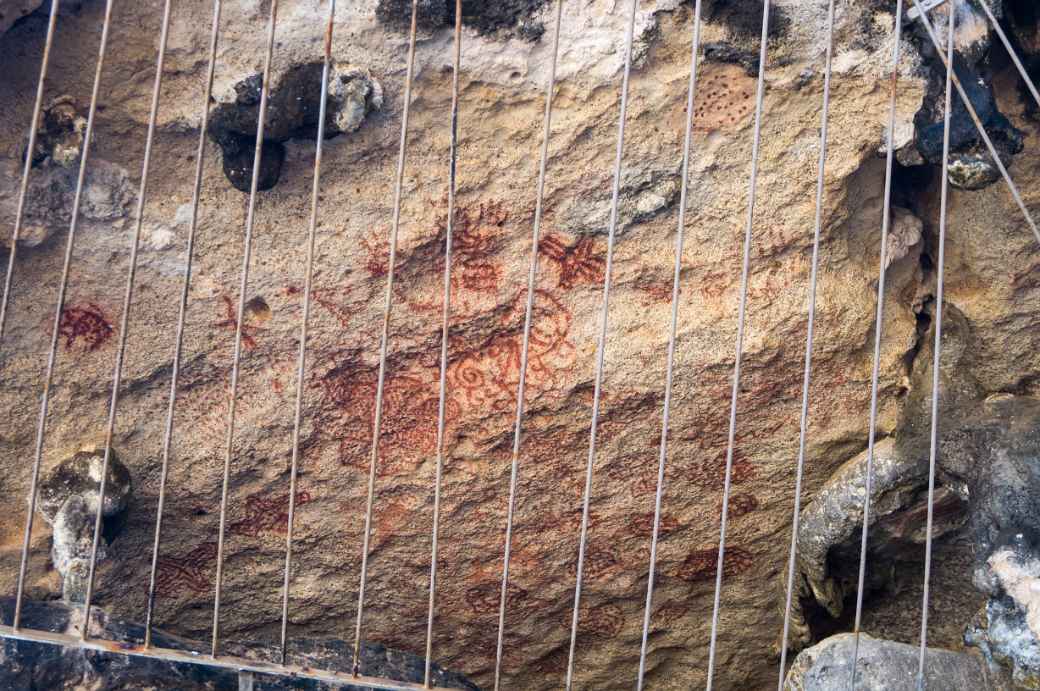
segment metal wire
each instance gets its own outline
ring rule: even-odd
[[[752,236],[757,189],[762,118],[764,109],[765,77],[768,53],[768,39],[770,15],[770,0],[764,0],[755,117],[747,219],[745,230],[734,369],[733,375],[723,497],[721,511],[720,539],[718,553],[706,688],[710,691],[713,685],[717,644],[718,625],[721,606],[721,595],[724,572],[725,542],[728,523],[728,509],[731,485],[737,418],[737,413],[746,317]]]
[[[160,33],[160,40],[142,168],[142,172],[136,212],[136,222],[131,247],[128,273],[123,303],[118,345],[113,376],[113,383],[106,431],[97,510],[96,510],[85,601],[86,620],[81,635],[85,640],[89,635],[90,611],[94,590],[98,550],[100,540],[115,424],[129,329],[129,322],[136,275],[138,254],[143,225],[152,150],[158,112],[170,19],[172,0],[165,0]]]
[[[863,522],[861,538],[854,634],[854,652],[852,664],[850,690],[855,688],[857,669],[864,594],[870,513],[878,403],[885,292],[888,258],[888,241],[891,218],[891,205],[895,150],[895,136],[900,55],[902,34],[903,0],[896,1],[892,70],[890,78],[890,112],[888,130],[886,172],[880,252],[880,262],[872,374],[865,487]]]
[[[922,11],[921,20],[940,59],[953,73],[952,78],[954,86],[986,146],[995,164],[1003,177],[1014,200],[1022,212],[1036,239],[1040,244],[1040,231],[1030,211],[1026,206],[1018,189],[1000,157],[975,108],[963,87],[955,69],[950,66],[929,18]],[[918,6],[918,0],[911,0]]]
[[[952,60],[947,68],[944,119],[944,138],[939,233],[935,323],[931,412],[931,431],[929,461],[929,474],[925,562],[918,676],[918,690],[924,691],[924,670],[927,641],[927,631],[929,614],[930,580],[932,561],[932,541],[935,483],[938,441],[941,347],[943,313],[945,254],[949,190],[948,170],[951,141],[952,81]],[[956,19],[955,5],[949,7],[948,43],[947,55],[954,56]]]
[[[185,255],[185,272],[179,306],[166,425],[164,432],[156,524],[151,562],[145,631],[145,648],[150,648],[152,641],[152,629],[156,591],[156,581],[170,456],[171,450],[187,308],[189,294],[202,184],[208,123],[214,78],[221,12],[221,0],[215,0],[213,13],[205,94],[201,114],[201,122],[191,207],[191,215]]]
[[[560,43],[563,0],[558,0],[556,5],[555,24],[549,82],[547,89],[541,154],[537,187],[536,202],[527,287],[527,298],[521,352],[509,493],[497,635],[494,690],[500,691],[507,598],[511,552],[513,523],[516,501],[528,362],[538,264],[538,250],[544,205],[544,192],[549,152],[553,102]]]
[[[698,78],[698,64],[701,36],[702,0],[696,0],[694,12],[691,64],[686,111],[686,125],[682,161],[682,178],[675,244],[675,255],[671,305],[671,314],[668,346],[657,481],[647,589],[644,611],[637,683],[637,691],[642,691],[644,684],[656,566],[665,475],[673,386],[674,365],[679,313],[680,286],[688,199],[690,161],[694,131],[693,127]]]
[[[303,304],[297,372],[297,381],[292,442],[292,451],[283,589],[280,652],[282,665],[287,662],[287,634],[297,486],[305,372],[314,260],[318,217],[322,155],[325,135],[329,80],[331,72],[333,32],[337,0],[331,0],[324,40],[324,60],[322,77],[311,202],[311,211]]]
[[[790,553],[788,565],[784,621],[780,654],[778,691],[783,691],[793,598],[797,549],[797,541],[799,534],[802,490],[805,462],[809,412],[809,399],[811,383],[813,347],[814,342],[820,241],[822,228],[829,125],[835,10],[835,0],[829,0],[827,27],[827,43],[825,63],[821,131],[811,269],[808,300],[808,315],[800,422],[799,445],[796,472]]]
[[[17,587],[13,629],[19,630],[29,548],[37,498],[38,482],[44,444],[50,392],[57,355],[58,342],[67,289],[75,237],[78,226],[79,214],[92,140],[101,80],[108,43],[111,16],[114,0],[107,0],[104,15],[98,56],[74,197],[53,326],[39,414],[28,510],[25,527]]]
[[[374,496],[376,467],[378,458],[378,445],[381,433],[389,334],[403,191],[403,185],[414,70],[417,29],[418,0],[413,0],[402,121],[394,196],[393,217],[389,240],[388,276],[384,302],[383,322],[380,346],[380,360],[377,383],[364,530],[362,557],[355,635],[353,665],[353,674],[356,678],[360,673],[361,636]]]
[[[988,18],[1010,57],[1024,81],[1027,87],[1039,107],[1040,105],[1040,95],[1034,82],[1030,77],[1013,46],[1000,24],[985,1],[981,0],[976,4],[981,6]]]
[[[258,190],[267,104],[270,85],[278,5],[278,0],[271,0],[266,55],[262,79],[254,159],[246,223],[243,256],[239,290],[239,301],[236,324],[228,420],[219,527],[212,634],[212,656],[217,657],[219,646],[219,616],[223,571],[226,517],[231,463],[233,452],[235,417],[241,358],[242,339],[254,225],[256,200]]]
[[[459,97],[459,81],[461,61],[462,26],[462,0],[456,0],[454,40],[454,53],[450,123],[450,148],[448,200],[448,217],[446,233],[443,284],[442,333],[441,345],[435,481],[431,558],[424,686],[430,687],[437,569],[438,563],[438,549],[445,432],[446,426],[447,376],[451,310],[450,306],[452,271],[452,250],[456,205],[456,186],[458,143]]]
[[[604,283],[595,371],[593,404],[585,482],[574,599],[565,689],[571,691],[576,647],[589,518],[590,502],[596,447],[601,395],[609,317],[609,301],[613,270],[614,249],[619,213],[619,206],[624,148],[624,139],[627,115],[636,12],[638,8],[638,0],[632,0],[626,38],[623,79],[621,90],[619,119],[606,258]]]
[[[53,0],[51,5],[38,82],[28,140],[13,229],[11,239],[7,271],[5,278],[3,293],[0,303],[0,343],[2,343],[5,331],[7,313],[17,252],[24,216],[29,179],[35,151],[51,50],[53,44],[58,13],[60,8],[60,0]]]

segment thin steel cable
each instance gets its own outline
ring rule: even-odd
[[[934,513],[934,497],[938,441],[941,347],[945,269],[945,248],[948,214],[949,184],[949,159],[951,143],[952,79],[952,69],[947,67],[944,119],[944,138],[939,233],[934,345],[933,350],[933,364],[929,466],[928,503],[927,512],[925,562],[918,675],[918,690],[923,691],[930,593],[930,580],[932,561],[932,537]],[[956,19],[955,7],[950,5],[947,55],[954,56]]]
[[[733,374],[723,496],[721,510],[720,536],[717,563],[706,688],[710,691],[713,685],[722,588],[724,572],[725,542],[728,524],[728,508],[730,495],[737,420],[737,414],[747,307],[752,237],[759,165],[759,157],[765,89],[765,76],[768,54],[768,38],[770,18],[770,0],[765,0],[763,8],[755,118],[747,216],[744,241],[734,369]]]
[[[890,80],[890,108],[887,141],[886,175],[880,248],[879,273],[871,388],[864,504],[854,630],[854,649],[849,690],[854,689],[856,680],[864,593],[870,516],[870,498],[872,490],[875,440],[877,424],[881,352],[888,257],[888,241],[891,218],[891,206],[895,152],[895,136],[899,72],[902,37],[903,0],[896,0],[893,52]]]
[[[451,313],[450,306],[452,271],[452,249],[455,220],[458,143],[459,97],[459,79],[461,63],[462,25],[462,0],[456,0],[455,15],[452,99],[450,121],[450,148],[447,227],[446,232],[443,284],[442,332],[440,362],[439,391],[434,502],[432,534],[424,684],[425,688],[430,688],[437,569],[438,563],[438,549],[446,419],[448,351]]]
[[[698,79],[698,64],[701,39],[702,0],[696,0],[694,11],[691,63],[686,110],[686,124],[682,160],[682,178],[675,244],[675,255],[671,305],[671,312],[664,395],[654,516],[648,573],[648,581],[644,611],[637,683],[637,691],[642,691],[645,677],[652,603],[653,598],[668,445],[674,373],[674,366],[678,326],[680,289],[689,185],[690,162],[694,132],[694,116]]]
[[[780,654],[778,691],[783,691],[794,589],[797,543],[800,527],[801,502],[807,439],[816,309],[820,241],[823,222],[823,209],[828,141],[835,11],[835,1],[830,0],[828,9],[827,34],[821,131],[811,269],[808,300],[808,324],[807,328],[800,422],[799,445],[796,472],[790,553],[788,564],[784,622]]]
[[[112,445],[128,337],[130,316],[137,268],[137,261],[144,220],[148,181],[161,92],[162,80],[169,29],[172,0],[165,0],[162,18],[156,67],[138,198],[135,229],[133,235],[122,311],[118,345],[115,363],[99,489],[98,506],[95,515],[93,536],[85,599],[86,621],[81,633],[85,640],[89,634],[89,616],[94,590],[98,550],[101,534],[109,468],[112,454]]]
[[[1024,203],[1021,194],[1000,157],[975,108],[963,87],[955,69],[951,69],[953,83],[962,101],[966,108],[997,167],[1003,177],[1014,200],[1022,212],[1036,239],[1040,244],[1040,231],[1031,213]],[[938,56],[945,66],[949,67],[945,53],[942,48],[929,18],[922,10],[921,20],[934,46]],[[912,0],[919,9],[920,5],[918,0]]]
[[[44,445],[50,392],[56,360],[61,321],[64,307],[84,185],[93,136],[93,132],[105,57],[107,53],[109,31],[114,0],[107,0],[104,15],[98,56],[74,197],[53,326],[39,414],[28,510],[26,521],[16,594],[16,600],[13,627],[16,631],[20,625],[21,610],[31,535],[37,497],[38,481]]]
[[[508,585],[511,555],[512,533],[517,491],[528,361],[538,264],[538,250],[544,205],[544,193],[548,162],[551,133],[552,114],[561,32],[563,0],[557,0],[549,84],[547,88],[541,153],[527,287],[527,298],[522,342],[510,480],[501,590],[500,596],[496,653],[494,691],[500,691]]]
[[[636,14],[638,9],[638,0],[632,0],[626,36],[623,79],[621,89],[619,118],[606,258],[604,283],[595,369],[593,404],[585,482],[574,599],[565,689],[571,691],[576,647],[589,519],[590,503],[600,409],[600,405],[609,317],[609,301],[613,271],[614,249],[618,219],[628,101]]]
[[[296,499],[305,372],[314,260],[318,218],[322,155],[325,135],[329,77],[331,69],[333,33],[337,0],[331,0],[324,38],[324,55],[314,167],[308,247],[298,361],[290,478],[289,504],[287,522],[286,548],[283,587],[280,652],[282,665],[286,665],[287,653],[287,635]]]
[[[151,564],[146,619],[144,648],[151,648],[152,630],[156,590],[156,583],[169,464],[171,450],[186,317],[190,286],[203,176],[208,123],[215,71],[221,12],[221,0],[215,0],[211,32],[205,94],[203,103],[191,208],[191,215],[185,255],[185,269],[178,314],[167,417],[163,440],[159,495]]]
[[[250,193],[245,230],[244,248],[239,290],[239,301],[236,324],[227,431],[220,513],[213,616],[211,655],[216,658],[219,648],[219,617],[223,571],[223,558],[231,461],[233,454],[234,432],[238,385],[240,369],[242,340],[254,224],[267,106],[271,76],[278,5],[278,0],[271,0],[266,54],[262,79],[257,129]]]
[[[37,88],[29,134],[25,160],[20,187],[5,279],[2,300],[0,300],[0,343],[2,343],[5,331],[7,313],[17,252],[24,216],[28,185],[37,139],[51,49],[53,44],[60,0],[53,0],[50,11]]]
[[[1010,57],[1023,79],[1035,101],[1040,107],[1040,95],[1034,82],[1031,78],[1028,73],[999,22],[994,15],[988,5],[984,0],[980,0],[977,4],[981,6],[988,18]]]
[[[387,282],[384,300],[383,322],[380,345],[380,360],[377,383],[364,530],[362,556],[355,635],[352,673],[356,678],[360,673],[361,637],[374,497],[375,479],[382,420],[390,325],[403,191],[403,184],[407,147],[407,139],[411,108],[417,31],[418,0],[413,0],[402,121],[395,186],[392,224],[389,239],[389,252]]]

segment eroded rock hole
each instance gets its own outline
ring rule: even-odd
[[[484,35],[500,32],[515,35],[532,42],[541,39],[546,27],[534,17],[549,0],[498,0],[491,2],[484,0],[462,0],[462,23]],[[418,23],[423,29],[432,30],[453,26],[455,22],[455,2],[451,0],[419,0]],[[412,0],[380,0],[377,10],[377,16],[381,22],[398,30],[407,30],[411,24]]]
[[[261,191],[272,189],[280,179],[286,153],[284,143],[293,140],[312,140],[316,136],[320,109],[323,62],[312,62],[293,66],[275,82],[269,94],[257,188]],[[262,82],[262,75],[253,75],[235,84],[235,97],[232,102],[218,104],[209,118],[209,136],[222,148],[224,173],[235,189],[249,193],[252,179]],[[381,108],[383,101],[382,87],[365,69],[351,67],[333,67],[330,77],[326,123],[326,137],[331,138],[358,130],[368,114]]]

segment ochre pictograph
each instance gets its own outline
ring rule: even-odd
[[[268,534],[286,534],[288,526],[289,498],[289,493],[272,496],[262,493],[247,496],[245,510],[245,517],[228,525],[229,534],[252,537],[257,537]],[[296,504],[297,508],[312,501],[311,495],[305,491],[299,491],[296,496]]]
[[[561,289],[568,290],[581,285],[601,285],[605,277],[605,249],[599,249],[592,236],[582,236],[573,244],[568,243],[561,234],[553,233],[544,237],[539,244],[539,254],[547,259],[555,267],[558,278],[558,285]]]
[[[679,567],[674,575],[678,578],[692,583],[716,579],[716,574],[719,551],[716,547],[692,552]],[[750,552],[738,546],[726,546],[724,561],[724,577],[739,576],[754,565],[754,559]]]
[[[217,542],[206,542],[187,553],[179,556],[165,556],[160,553],[156,568],[156,593],[160,595],[173,596],[186,592],[199,593],[208,591],[212,585],[212,568],[217,556]]]
[[[84,303],[80,305],[65,307],[62,311],[59,327],[59,335],[65,339],[65,349],[71,349],[79,343],[85,351],[95,351],[105,344],[112,335],[114,330],[100,307],[93,303]]]

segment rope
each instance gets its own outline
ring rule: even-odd
[[[245,231],[244,248],[239,290],[239,302],[237,315],[229,408],[220,514],[213,617],[211,654],[216,658],[219,648],[219,614],[221,598],[228,494],[230,478],[230,469],[233,453],[235,418],[241,358],[242,337],[254,225],[256,201],[262,156],[263,139],[270,83],[278,5],[278,0],[271,0],[266,56],[262,80],[253,168]]]
[[[532,327],[535,289],[538,265],[538,250],[544,205],[544,193],[551,133],[552,111],[561,33],[563,0],[558,0],[556,5],[555,24],[549,83],[547,87],[542,146],[537,187],[536,204],[531,244],[531,253],[527,287],[527,297],[521,353],[512,457],[503,564],[503,571],[500,598],[496,652],[494,691],[500,690],[505,626],[505,621],[511,553],[513,524],[517,491],[527,370],[529,355],[530,332]]]
[[[390,323],[398,241],[405,162],[413,80],[417,29],[418,0],[413,0],[401,133],[395,186],[392,225],[389,240],[389,261],[380,350],[380,359],[377,384],[364,530],[361,570],[355,631],[353,674],[356,678],[360,673],[361,635],[367,575],[367,568],[373,507],[376,468],[378,457],[378,447],[381,431]]]
[[[436,462],[428,611],[424,687],[430,688],[432,668],[433,627],[434,623],[441,499],[446,421],[447,373],[451,310],[450,306],[452,271],[452,246],[455,221],[458,143],[459,97],[459,81],[461,61],[462,26],[462,0],[456,0],[454,39],[454,54],[450,127],[450,148],[447,227],[446,231],[443,288],[442,332],[440,360],[438,416],[436,444]]]
[[[946,239],[949,187],[948,170],[949,164],[952,98],[952,69],[947,67],[944,119],[944,136],[937,278],[935,328],[935,337],[933,349],[933,371],[931,413],[931,427],[926,542],[921,631],[918,676],[918,690],[924,691],[924,668],[927,643],[927,633],[929,610],[935,480],[937,459],[939,410],[941,349],[944,285],[945,243]],[[949,14],[947,55],[954,56],[955,44],[956,13],[951,5]]]
[[[770,14],[770,0],[764,0],[763,11],[754,132],[751,171],[749,185],[749,200],[744,242],[735,360],[732,385],[726,463],[721,515],[720,536],[709,650],[709,659],[706,688],[710,691],[713,685],[717,644],[717,638],[724,570],[725,541],[728,524],[728,510],[731,487],[737,418],[737,410],[745,328],[752,236],[757,188],[762,119],[764,106],[765,76],[768,53],[768,38]]]
[[[600,328],[596,359],[592,416],[585,482],[574,600],[565,689],[571,691],[576,645],[589,518],[590,500],[595,458],[601,394],[609,316],[609,299],[613,270],[614,248],[618,221],[625,132],[634,37],[635,18],[638,7],[638,0],[632,0],[626,38],[624,65],[610,216]]]
[[[191,216],[185,255],[185,274],[182,287],[175,341],[167,419],[164,433],[158,504],[149,584],[144,647],[148,649],[151,645],[152,628],[156,590],[156,582],[170,454],[171,449],[186,318],[187,305],[189,294],[203,175],[207,132],[215,69],[221,11],[221,0],[215,0],[212,25],[206,86],[203,104],[192,199]]]
[[[287,634],[297,486],[303,402],[304,383],[306,368],[306,352],[310,311],[316,236],[317,230],[322,157],[325,135],[329,80],[332,60],[332,45],[336,6],[336,0],[331,0],[325,34],[323,66],[312,192],[304,293],[297,372],[297,383],[293,427],[289,501],[287,523],[286,552],[283,587],[280,654],[282,664],[286,665],[287,653]]]
[[[674,367],[679,311],[680,286],[685,230],[685,218],[688,204],[689,172],[693,136],[694,111],[697,91],[698,63],[701,35],[701,21],[702,5],[701,0],[696,0],[694,11],[693,35],[691,51],[691,64],[686,111],[687,115],[682,162],[682,178],[675,244],[675,254],[670,325],[663,409],[653,527],[651,544],[647,591],[644,611],[637,685],[637,691],[642,691],[644,683],[656,566],[664,483],[673,386]]]
[[[38,422],[28,509],[19,570],[13,628],[17,630],[20,625],[21,609],[31,535],[36,505],[39,475],[45,439],[46,425],[50,393],[57,356],[58,339],[67,290],[70,269],[86,173],[93,136],[93,130],[105,57],[107,52],[111,15],[114,0],[107,0],[103,21],[99,51],[91,97],[72,209],[71,218],[57,300]]]
[[[828,10],[824,87],[814,229],[808,303],[808,315],[800,422],[799,444],[796,473],[790,554],[788,564],[784,622],[780,655],[778,691],[783,691],[793,599],[798,535],[799,537],[801,503],[807,440],[813,347],[814,342],[820,241],[823,221],[823,209],[827,155],[832,68],[835,9],[834,0],[830,0]]]

